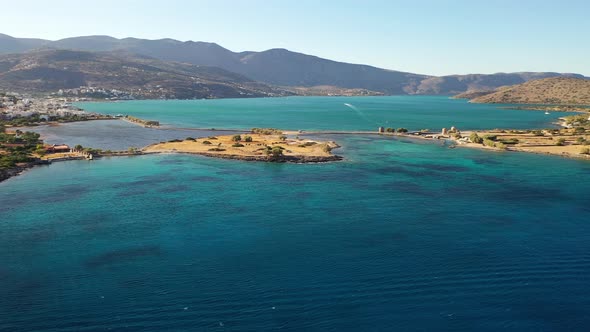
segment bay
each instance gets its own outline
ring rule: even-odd
[[[590,294],[586,278],[590,271],[590,200],[590,162],[547,156],[450,148],[441,144],[400,138],[354,135],[318,135],[323,139],[336,140],[343,147],[333,151],[346,159],[340,162],[320,164],[278,164],[221,160],[189,155],[155,155],[57,163],[36,168],[0,184],[0,331],[77,331],[114,330],[137,331],[259,331],[263,330],[404,331],[584,331],[590,324]],[[155,111],[164,103],[195,103],[164,101],[132,113],[184,127],[183,115],[190,126],[207,128],[201,121],[225,128],[212,111],[203,117]],[[497,125],[533,127],[537,119],[547,126],[546,115],[536,112],[497,110],[505,113],[518,112],[513,123],[501,117]],[[301,117],[292,118],[294,128],[335,130],[339,122],[305,127]],[[281,112],[262,111],[269,127],[286,124]],[[232,127],[267,126],[248,122],[252,116],[239,117],[236,110]],[[343,118],[350,130],[364,129],[352,114]],[[451,110],[429,124],[445,123],[454,116]],[[367,107],[360,101],[340,99],[362,110]],[[470,114],[460,116],[465,126],[482,120],[470,119]],[[473,113],[479,106],[453,100]],[[87,143],[108,142],[106,133]],[[309,98],[309,109],[317,107],[317,98]],[[407,109],[423,109],[425,105],[409,105]],[[108,103],[97,108],[127,103]]]

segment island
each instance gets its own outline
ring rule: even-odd
[[[189,137],[183,140],[174,140],[151,145],[143,149],[144,153],[187,153],[219,158],[252,161],[311,163],[325,162],[342,160],[341,156],[334,155],[331,151],[340,146],[332,141],[323,142],[310,139],[290,138],[286,134],[294,135],[293,131],[284,133],[276,129],[260,129],[254,128],[251,133],[221,136],[214,136],[196,139]]]

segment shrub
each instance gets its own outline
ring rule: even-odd
[[[533,133],[532,134],[535,136],[544,136],[544,133],[540,130],[535,130],[531,132]]]
[[[253,140],[251,136],[245,136],[244,139],[245,142],[252,142]]]
[[[252,128],[251,132],[255,134],[266,135],[280,135],[283,133],[280,130],[272,128]]]
[[[559,138],[556,144],[558,146],[564,146],[566,142],[565,138]]]
[[[576,142],[580,144],[584,144],[586,143],[586,139],[583,137],[578,137],[576,141],[578,141]]]
[[[488,139],[494,141],[498,140],[497,139],[497,135],[486,135],[485,134],[484,139]]]
[[[232,136],[231,140],[235,142],[238,142],[242,140],[242,139],[241,135],[236,135]]]
[[[496,142],[495,144],[494,142],[494,147],[498,148],[499,149],[505,150],[506,149],[506,145],[504,143],[500,142]]]
[[[312,146],[318,144],[315,142],[306,142],[304,143],[299,145],[299,147],[307,147]]]
[[[172,143],[176,142],[182,142],[182,140],[178,139],[174,139],[167,141]]]
[[[590,148],[586,147],[583,147],[585,148],[582,148],[580,153],[583,154],[590,155]]]
[[[244,145],[240,143],[236,143],[231,146],[233,147],[244,147]]]
[[[469,138],[471,142],[479,144],[483,143],[483,138],[480,137],[476,132],[472,132]]]
[[[191,137],[188,137],[184,139],[187,141],[196,141],[195,138]]]
[[[519,142],[520,141],[516,138],[512,138],[508,139],[500,140],[501,143],[511,145],[518,144]]]
[[[202,144],[206,145],[210,145],[213,144],[209,141],[206,140],[202,142]]]
[[[399,133],[406,133],[409,131],[405,128],[398,128],[397,131]]]
[[[280,158],[283,154],[283,148],[280,146],[272,146],[274,147],[267,146],[265,151],[268,156],[269,156],[271,160],[276,160]]]
[[[389,128],[388,126],[385,131],[389,133],[391,133],[395,132],[395,129],[393,128]]]
[[[487,138],[483,139],[483,144],[486,146],[491,147],[495,147],[495,142]]]
[[[574,133],[583,133],[585,132],[585,128],[583,127],[577,127],[574,129]]]
[[[207,150],[209,151],[216,151],[218,152],[225,151],[225,149],[216,147],[217,148],[211,148]]]
[[[280,135],[282,136],[279,136],[279,138],[281,141],[285,141],[287,138],[288,137],[284,135]]]

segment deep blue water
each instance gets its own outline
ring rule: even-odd
[[[325,164],[273,164],[222,160],[186,155],[158,155],[57,163],[29,171],[0,184],[0,331],[263,331],[268,330],[307,331],[587,331],[590,326],[590,294],[588,278],[590,271],[590,163],[556,157],[444,147],[437,143],[392,138],[337,135],[324,138],[339,141],[345,161]]]
[[[0,329],[73,331],[105,329],[146,330],[391,330],[480,330],[557,331],[586,330],[590,323],[588,287],[590,233],[588,199],[590,163],[540,156],[452,149],[425,143],[358,137],[345,139],[345,162],[319,165],[286,165],[234,162],[189,156],[169,155],[54,164],[0,184],[2,227],[0,231]]]

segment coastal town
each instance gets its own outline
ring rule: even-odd
[[[49,96],[45,97],[33,97],[14,93],[8,94],[4,93],[0,93],[0,120],[5,121],[4,125],[10,125],[10,121],[15,121],[35,123],[54,121],[68,122],[68,120],[77,121],[103,118],[108,117],[103,115],[95,113],[87,112],[73,105],[72,102],[84,100],[70,98]]]

